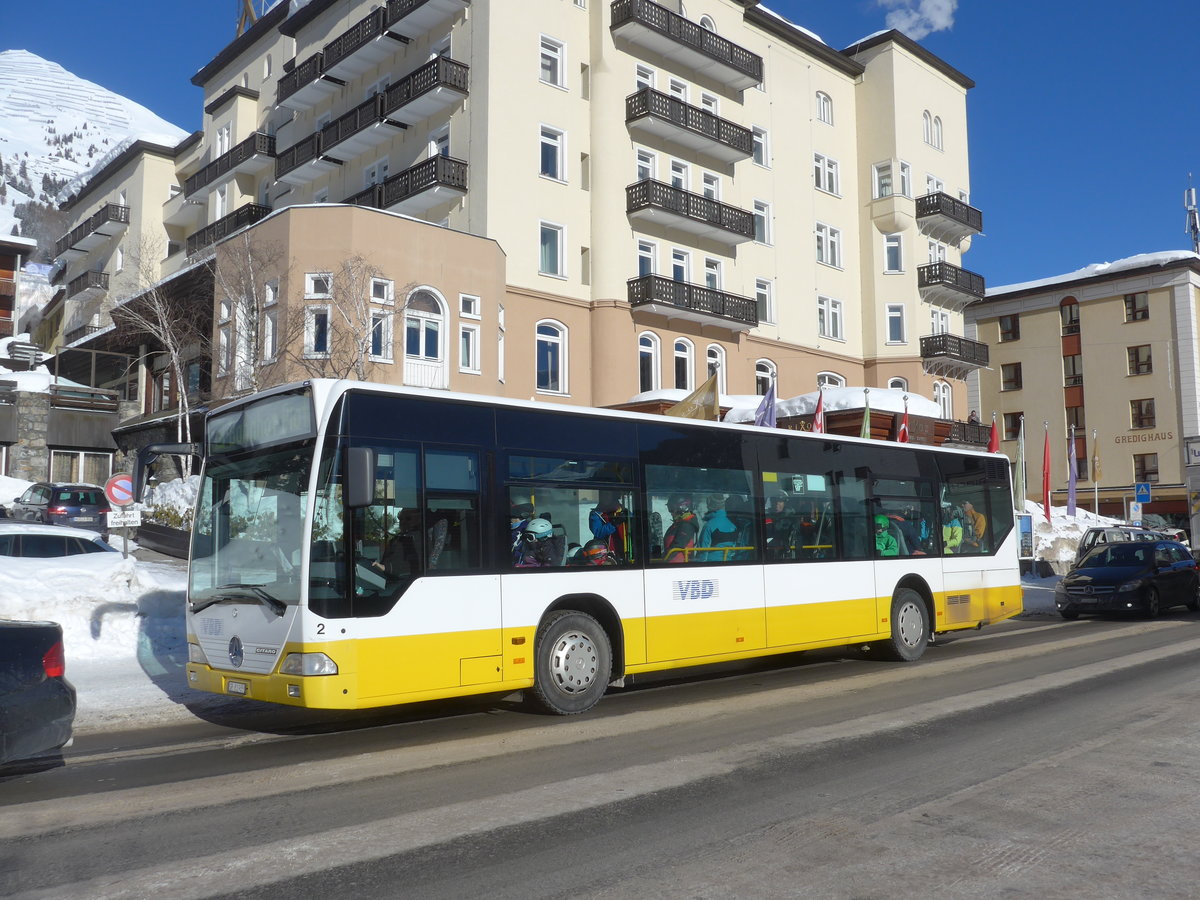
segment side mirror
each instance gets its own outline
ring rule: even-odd
[[[347,450],[346,480],[345,487],[346,504],[350,508],[361,508],[371,505],[374,499],[375,463],[374,452],[368,447],[355,447]]]

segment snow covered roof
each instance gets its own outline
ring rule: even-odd
[[[899,389],[852,387],[826,387],[823,392],[824,396],[823,407],[825,412],[855,409],[861,409],[868,404],[872,410],[901,413],[905,410],[905,396],[908,410],[913,415],[934,418],[941,418],[941,409],[937,403],[920,395]],[[776,413],[778,417],[787,417],[814,414],[820,392],[814,391],[776,402]],[[762,397],[729,398],[733,400],[743,399],[753,401],[744,405],[734,405],[725,416],[725,422],[752,422]]]
[[[1111,275],[1124,271],[1154,266],[1165,266],[1177,262],[1188,260],[1200,262],[1200,255],[1193,252],[1176,250],[1139,254],[1110,262],[1094,263],[1072,272],[1047,278],[1019,283],[987,288],[986,295],[988,299],[1011,293],[1022,292],[1090,278]]]

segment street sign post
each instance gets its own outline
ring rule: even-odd
[[[1151,502],[1151,482],[1137,482],[1135,485],[1135,499],[1138,504],[1147,504]]]
[[[1131,524],[1139,526],[1142,524],[1142,503],[1137,501],[1129,503],[1129,518]]]
[[[107,480],[104,490],[107,498],[113,507],[122,508],[127,506],[133,502],[133,487],[132,476],[127,473],[117,473]],[[123,559],[128,557],[128,526],[133,525],[140,525],[140,511],[128,511],[120,508],[117,512],[110,512],[108,522],[110,529],[118,525],[122,528],[122,549]],[[137,521],[128,521],[128,517],[136,517]]]

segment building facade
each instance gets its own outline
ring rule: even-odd
[[[693,389],[715,370],[726,394],[763,393],[774,378],[783,398],[826,384],[900,387],[938,400],[946,419],[967,417],[966,377],[988,361],[986,345],[965,337],[962,308],[984,296],[983,278],[962,267],[962,255],[983,225],[980,211],[970,206],[966,108],[970,79],[896,31],[881,33],[842,51],[748,0],[389,0],[314,0],[297,9],[281,2],[217,54],[192,80],[204,92],[202,129],[172,151],[173,178],[164,183],[144,164],[148,196],[128,210],[165,247],[159,277],[168,285],[206,265],[213,269],[211,393],[223,397],[320,367],[341,327],[367,339],[356,350],[373,379],[443,389],[608,407],[660,388]],[[81,225],[120,201],[95,192],[71,206]],[[273,263],[253,285],[228,273],[268,257]],[[367,308],[346,317],[342,303],[351,284],[366,291]],[[62,323],[63,339],[92,324],[82,308]],[[145,414],[154,405],[143,377]]]
[[[1074,438],[1077,505],[1119,518],[1127,518],[1137,483],[1150,484],[1151,500],[1142,511],[1179,527],[1189,527],[1187,440],[1200,436],[1200,346],[1197,342],[1200,299],[1200,255],[1181,251],[1137,256],[1040,281],[989,290],[986,301],[967,309],[967,329],[991,348],[991,368],[976,375],[979,409],[995,412],[1002,436],[1001,448],[1015,463],[1022,420],[1024,424],[1027,497],[1041,501],[1041,464],[1046,432],[1051,442],[1051,505],[1067,505],[1070,443]]]

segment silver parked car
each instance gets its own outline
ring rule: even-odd
[[[1072,567],[1076,569],[1089,551],[1100,544],[1135,541],[1149,541],[1174,540],[1173,536],[1164,532],[1133,525],[1092,526],[1081,537]]]
[[[39,482],[30,486],[21,496],[14,499],[9,515],[12,519],[83,528],[107,536],[107,514],[111,509],[103,489],[96,485],[76,483]]]
[[[49,558],[108,552],[118,552],[104,541],[99,534],[88,530],[36,523],[5,520],[0,522],[0,557]]]

